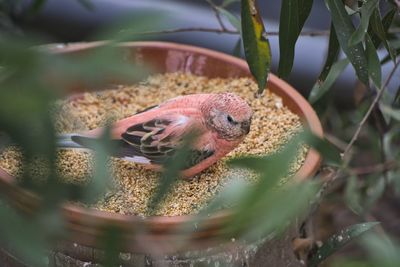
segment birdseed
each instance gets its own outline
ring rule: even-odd
[[[245,99],[253,109],[254,113],[250,132],[242,143],[224,158],[190,180],[181,180],[176,183],[158,209],[156,215],[172,216],[196,213],[207,205],[212,198],[231,180],[239,177],[251,183],[257,181],[257,176],[245,170],[236,168],[228,168],[226,163],[228,159],[242,155],[267,155],[275,152],[294,134],[300,130],[302,125],[299,117],[284,106],[280,97],[267,90],[262,97],[255,98],[253,93],[257,91],[257,84],[249,78],[224,79],[218,78],[210,79],[203,77],[180,73],[172,73],[151,76],[143,82],[133,85],[120,85],[105,91],[85,93],[80,96],[56,102],[55,128],[60,134],[92,129],[103,125],[108,120],[118,120],[129,116],[149,106],[155,105],[176,96],[197,93],[233,92]],[[91,207],[104,211],[125,214],[131,214],[145,216],[149,214],[148,203],[157,187],[159,179],[159,174],[145,168],[139,164],[112,157],[111,162],[113,178],[115,187],[107,192],[104,197]],[[60,149],[58,153],[57,165],[58,171],[64,178],[67,183],[85,183],[93,170],[92,157],[90,152],[82,150],[74,150]],[[21,175],[22,170],[21,155],[18,149],[10,147],[4,150],[0,157],[0,167],[15,176]],[[297,157],[290,169],[290,173],[294,174],[303,164],[307,151],[307,147],[301,147]],[[289,179],[285,176],[280,183],[285,183]]]

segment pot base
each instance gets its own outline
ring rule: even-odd
[[[137,267],[162,266],[179,267],[188,266],[232,266],[236,267],[247,266],[276,266],[297,267],[304,266],[301,262],[297,260],[293,252],[291,242],[294,237],[298,236],[298,232],[297,227],[292,227],[279,238],[275,238],[268,241],[261,241],[255,244],[245,245],[235,242],[199,251],[194,251],[172,255],[167,255],[160,257],[155,257],[145,254],[120,253],[118,266],[125,267],[133,266]],[[101,263],[105,253],[101,250],[83,246],[75,243],[67,243],[63,242],[53,251],[48,254],[48,267],[103,267]],[[0,250],[0,261],[10,267],[31,267],[28,265],[24,264],[11,254],[5,250]]]

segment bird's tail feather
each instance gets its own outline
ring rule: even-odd
[[[96,149],[98,144],[98,139],[94,137],[91,137],[80,134],[65,134],[63,135],[59,135],[57,141],[57,146],[61,148],[72,148],[91,149]],[[117,145],[121,142],[118,140],[112,140],[114,141],[114,145]]]
[[[62,135],[57,136],[57,146],[61,148],[86,148],[80,141],[79,143],[80,138],[86,138],[77,134],[64,134]]]
[[[96,148],[98,140],[97,142],[96,138],[86,136],[78,134],[66,134],[57,136],[57,146],[60,148],[69,148],[91,150]],[[117,139],[118,140],[110,140],[110,141],[115,149],[116,150],[111,152],[110,156],[118,157],[126,159],[135,162],[145,164],[150,164],[151,162],[150,160],[143,156],[141,152],[137,148],[132,146],[125,142]]]

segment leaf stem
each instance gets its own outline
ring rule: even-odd
[[[379,173],[383,172],[385,173],[388,171],[399,168],[399,166],[397,162],[395,161],[388,161],[374,165],[366,166],[364,166],[351,169],[351,172],[355,175],[366,175],[375,173]]]
[[[209,32],[223,34],[240,34],[240,32],[236,30],[225,29],[219,28],[195,27],[189,27],[185,28],[178,28],[155,31],[153,31],[139,32],[135,34],[166,34],[170,33],[191,32],[195,32],[193,31],[202,32]],[[324,30],[320,31],[304,31],[299,34],[302,36],[308,36],[312,37],[317,36],[328,36],[329,34],[329,30]],[[280,32],[276,31],[269,31],[271,32],[266,32],[268,36],[278,36]]]
[[[379,89],[377,94],[373,100],[368,110],[359,124],[351,140],[347,146],[343,154],[343,159],[348,162],[349,158],[349,152],[352,147],[359,137],[361,131],[367,120],[371,114],[374,108],[382,96],[384,91],[392,78],[394,75],[400,63],[400,61],[397,61],[394,66],[392,70],[389,74],[385,82],[381,88]]]
[[[223,23],[221,18],[220,13],[218,10],[218,6],[213,3],[212,0],[206,0],[207,2],[211,7],[221,28],[223,30],[227,30],[227,29]]]

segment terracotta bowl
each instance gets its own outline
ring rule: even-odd
[[[64,204],[62,209],[66,224],[69,241],[90,247],[96,247],[101,237],[103,229],[110,226],[117,227],[123,231],[123,237],[124,251],[139,253],[146,250],[144,244],[165,244],[167,249],[172,252],[190,247],[179,247],[179,240],[183,235],[181,230],[183,226],[194,221],[195,217],[190,215],[180,216],[156,216],[143,218],[139,217],[104,212],[92,209],[87,209],[71,204]],[[225,54],[201,48],[185,45],[161,42],[137,42],[121,44],[121,47],[133,61],[149,63],[157,73],[174,72],[183,72],[206,76],[210,78],[219,77],[223,78],[234,77],[244,77],[251,76],[247,64],[244,60]],[[294,89],[284,81],[271,74],[268,83],[269,90],[282,97],[284,104],[293,112],[300,116],[305,126],[311,129],[313,133],[319,136],[323,134],[320,122],[315,112],[306,100]],[[191,242],[191,246],[197,248],[220,242],[222,238],[220,231],[229,221],[231,213],[228,209],[212,214],[201,222],[201,226],[193,230],[188,238]],[[0,168],[0,190],[7,195],[13,204],[25,212],[32,213],[40,202],[40,198],[33,194],[16,186],[15,179]],[[312,176],[318,168],[320,163],[320,155],[313,150],[309,150],[304,163],[295,176],[296,181],[302,181]],[[48,46],[50,52],[77,55],[98,47],[102,43],[96,42],[94,43],[82,43],[67,45]],[[145,232],[139,231],[146,228]],[[72,92],[77,88],[71,88]],[[134,232],[140,232],[139,236]]]

